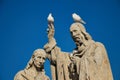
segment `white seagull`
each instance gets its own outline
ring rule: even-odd
[[[49,21],[47,22],[54,22],[54,19],[51,12],[48,16],[47,20]]]
[[[75,13],[73,13],[72,16],[74,21],[77,22],[79,22],[85,24],[87,23],[83,21],[80,16]]]

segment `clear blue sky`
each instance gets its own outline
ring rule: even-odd
[[[57,41],[58,46],[64,51],[68,52],[72,52],[72,51],[75,47],[75,45],[70,35],[69,28],[73,21],[71,14],[75,12],[75,13],[79,14],[82,18],[87,23],[85,26],[87,30],[91,35],[95,41],[97,41],[102,42],[105,46],[107,50],[114,78],[114,80],[120,80],[120,48],[119,46],[120,44],[119,40],[120,36],[119,37],[120,31],[120,0],[0,0],[0,58],[0,80],[13,80],[14,75],[20,70],[24,69],[32,54],[35,49],[39,48],[43,48],[44,44],[46,44],[47,40],[47,36],[46,32],[47,26],[47,17],[49,13],[52,13],[54,17],[55,21],[55,37]],[[45,64],[46,75],[47,74],[51,79],[49,62],[47,61]]]

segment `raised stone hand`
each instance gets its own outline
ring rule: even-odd
[[[47,19],[48,21],[48,27],[47,31],[48,35],[47,34],[48,38],[48,42],[44,47],[44,48],[46,52],[50,52],[54,47],[56,44],[56,42],[54,38],[54,32],[55,34],[54,25],[54,18],[53,18],[51,13],[50,13]]]
[[[49,41],[51,38],[54,38],[54,32],[55,32],[53,23],[48,23],[48,30],[47,28],[48,37]]]

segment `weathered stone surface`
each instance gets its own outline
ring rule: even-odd
[[[56,42],[54,36],[54,27],[53,22],[48,22],[48,42],[44,47],[45,51],[47,52],[48,58],[51,62],[52,80],[113,80],[112,74],[109,61],[108,58],[106,50],[103,44],[99,42],[95,42],[89,34],[88,32],[87,34],[85,27],[84,28],[83,23],[85,23],[80,17],[80,16],[74,13],[73,16],[73,20],[74,18],[75,23],[73,23],[70,27],[70,32],[73,39],[76,45],[76,48],[74,49],[72,54],[69,54],[66,52],[61,51],[59,47],[56,44]],[[54,18],[51,16],[50,16],[50,17]]]
[[[32,56],[25,69],[18,72],[15,77],[14,80],[51,80],[45,74],[44,68],[44,64],[46,57],[49,59],[51,64],[50,65],[52,73],[52,80],[113,80],[113,78],[111,70],[109,61],[106,50],[103,44],[99,42],[95,42],[86,30],[83,24],[85,24],[85,23],[81,18],[80,16],[75,13],[71,15],[72,16],[75,22],[70,26],[70,32],[73,39],[76,45],[76,47],[70,55],[70,53],[61,51],[60,47],[57,46],[57,43],[54,37],[54,31],[55,33],[54,26],[54,19],[50,13],[47,19],[48,21],[48,31],[47,29],[48,35],[48,42],[44,47],[44,51],[43,49],[39,49],[35,50]],[[46,54],[47,52],[47,56]]]

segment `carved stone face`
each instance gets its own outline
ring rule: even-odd
[[[80,44],[84,42],[84,36],[81,32],[80,27],[76,25],[72,26],[70,28],[71,35],[77,46],[77,44]]]
[[[46,58],[46,54],[44,50],[40,50],[38,51],[37,51],[33,54],[35,54],[34,60],[33,58],[34,65],[38,68],[42,68],[44,64]]]

